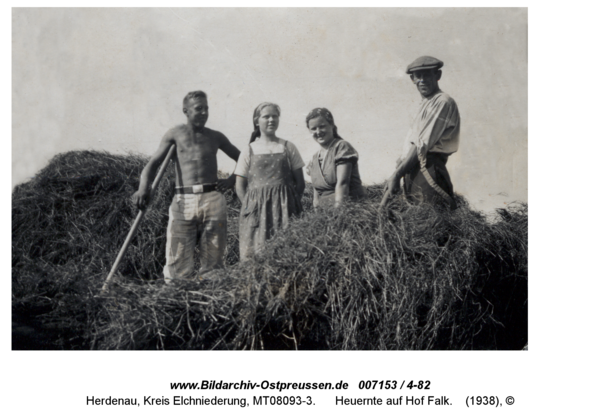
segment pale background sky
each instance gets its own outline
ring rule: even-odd
[[[150,155],[155,151],[163,134],[172,126],[186,121],[181,109],[181,100],[188,91],[202,89],[209,95],[210,114],[207,126],[222,132],[239,148],[247,144],[252,128],[252,111],[263,100],[278,103],[283,111],[278,135],[295,143],[306,162],[318,148],[305,127],[305,116],[313,107],[327,107],[333,113],[340,135],[358,149],[361,175],[366,184],[379,183],[390,175],[402,150],[412,113],[421,97],[404,71],[407,65],[420,55],[432,55],[445,62],[440,87],[457,101],[462,120],[460,149],[447,163],[456,191],[466,196],[475,208],[487,210],[515,200],[527,201],[527,9],[313,9],[13,9],[12,185],[28,180],[58,153],[76,149],[95,149],[118,153],[131,151]],[[218,164],[222,171],[232,172],[235,164],[222,154]]]

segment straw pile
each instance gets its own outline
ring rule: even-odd
[[[96,297],[135,216],[129,197],[137,189],[138,177],[147,159],[139,156],[118,156],[95,152],[71,152],[56,157],[33,180],[13,190],[13,321],[36,331],[37,346],[22,340],[21,348],[178,349],[522,349],[527,342],[527,206],[521,203],[499,211],[495,221],[487,220],[461,199],[459,210],[452,212],[425,207],[411,207],[396,201],[380,213],[376,206],[382,194],[381,186],[368,187],[369,199],[338,210],[312,211],[310,188],[303,199],[306,211],[285,233],[278,234],[255,260],[237,263],[237,218],[240,206],[231,193],[227,195],[229,207],[228,270],[214,272],[197,280],[166,286],[161,281],[168,205],[172,195],[172,170],[168,171],[152,206],[119,269],[121,275],[108,297]]]

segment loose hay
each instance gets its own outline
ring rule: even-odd
[[[161,282],[168,205],[172,196],[173,172],[169,168],[153,204],[119,269],[121,276],[108,298],[95,298],[137,213],[130,201],[147,158],[139,156],[119,156],[95,152],[71,152],[56,157],[32,180],[13,191],[13,319],[44,332],[45,343],[37,348],[166,349],[521,349],[527,342],[527,206],[520,203],[499,211],[495,221],[488,221],[461,199],[460,208],[452,212],[426,207],[411,207],[396,201],[381,212],[376,208],[382,194],[382,186],[368,187],[368,200],[337,210],[310,210],[312,189],[307,189],[303,202],[306,212],[285,231],[275,236],[264,251],[250,262],[238,263],[237,221],[239,202],[228,192],[229,224],[227,270],[214,272],[198,280],[166,286]]]

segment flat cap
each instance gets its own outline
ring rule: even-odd
[[[431,69],[438,69],[442,67],[444,63],[442,61],[430,56],[421,56],[407,66],[406,73],[409,74],[414,71],[420,70]]]

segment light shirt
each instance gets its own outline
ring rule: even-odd
[[[418,151],[418,155],[424,157],[429,152],[434,152],[448,154],[448,155],[458,151],[460,130],[460,116],[456,102],[446,93],[440,91],[431,97],[423,99],[413,120],[405,142],[404,157],[408,155],[411,144],[415,145]]]

